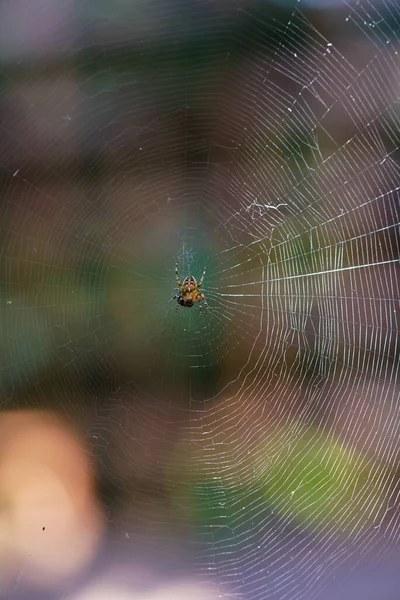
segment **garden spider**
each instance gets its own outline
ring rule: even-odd
[[[177,300],[179,306],[191,308],[194,304],[194,302],[198,301],[200,306],[200,311],[202,311],[202,304],[207,308],[209,307],[204,294],[199,291],[204,279],[206,269],[205,267],[200,280],[198,283],[194,277],[190,275],[185,278],[182,284],[179,279],[178,268],[177,262],[176,265],[175,270],[178,293],[171,297],[169,301]],[[177,305],[176,310],[178,311],[179,307]]]

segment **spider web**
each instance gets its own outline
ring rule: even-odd
[[[3,43],[1,259],[1,388],[4,408],[27,405],[65,411],[83,429],[99,467],[99,477],[108,503],[111,555],[129,554],[141,539],[141,560],[183,567],[221,597],[261,599],[321,598],[336,576],[364,561],[372,565],[390,554],[399,539],[399,222],[399,66],[400,12],[396,2],[341,2],[331,11],[314,11],[302,0],[284,5],[248,2],[112,4],[81,3],[75,15],[63,16],[58,56],[51,62],[28,60],[18,39]],[[190,274],[198,280],[206,267],[203,289],[209,309],[184,309],[167,300],[174,295],[176,261],[181,281]],[[71,18],[78,23],[77,36],[66,25]]]

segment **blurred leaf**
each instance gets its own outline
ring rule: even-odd
[[[226,526],[233,527],[238,524],[241,510],[254,511],[255,518],[263,512],[271,510],[278,517],[283,517],[315,531],[327,531],[331,534],[350,536],[379,521],[381,517],[377,508],[384,509],[388,489],[380,483],[389,479],[383,477],[382,468],[370,462],[354,451],[350,452],[341,442],[314,429],[301,429],[295,438],[282,429],[268,434],[258,449],[246,456],[246,467],[242,464],[234,466],[225,446],[221,456],[221,470],[216,478],[215,461],[205,465],[208,455],[204,448],[190,452],[189,448],[179,448],[180,460],[174,461],[180,465],[180,473],[184,478],[181,486],[174,486],[173,494],[179,494],[179,506],[186,505],[188,518],[200,525]],[[240,477],[244,467],[246,473],[253,472],[252,477],[244,480]]]

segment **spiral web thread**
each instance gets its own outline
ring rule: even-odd
[[[157,6],[143,17],[163,51],[146,63],[137,58],[133,74],[124,45],[101,43],[113,60],[96,62],[84,44],[115,27],[137,36],[137,19],[124,4],[111,17],[90,9],[82,16],[81,65],[71,69],[65,97],[54,96],[61,83],[58,67],[23,87],[19,73],[5,64],[3,72],[18,101],[31,112],[23,132],[12,112],[4,128],[11,151],[3,156],[2,248],[3,395],[11,406],[28,387],[34,403],[43,402],[48,387],[60,397],[66,411],[89,425],[86,434],[92,449],[122,497],[129,497],[128,475],[160,478],[172,500],[171,513],[148,508],[147,519],[158,529],[166,529],[183,507],[193,539],[193,570],[222,596],[254,599],[317,598],[333,573],[366,557],[377,559],[398,542],[399,341],[399,60],[400,10],[394,1],[342,3],[328,37],[300,0],[289,10],[269,12],[250,3],[206,6],[195,16],[171,3]],[[192,273],[198,280],[205,266],[204,292],[210,309],[179,309],[167,300],[174,294],[176,260],[182,278]],[[127,499],[122,512],[110,517],[116,540],[132,526]],[[40,148],[29,146],[37,126],[52,132]],[[35,106],[36,87],[49,86],[47,106]],[[201,59],[192,63],[187,49],[195,39]],[[82,406],[80,380],[94,396]],[[166,400],[176,394],[178,408]],[[110,381],[119,391],[109,394]],[[159,447],[167,451],[160,461]]]

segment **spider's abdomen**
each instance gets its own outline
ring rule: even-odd
[[[183,282],[182,287],[190,287],[195,288],[197,287],[197,283],[196,279],[192,276],[189,276],[185,278]]]

